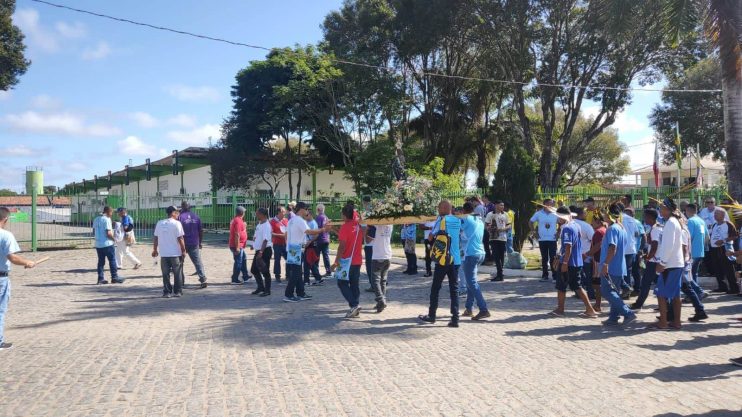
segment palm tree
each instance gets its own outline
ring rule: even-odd
[[[664,0],[663,8],[664,26],[670,41],[677,46],[680,38],[697,29],[702,24],[707,37],[713,46],[718,52],[722,68],[722,91],[724,114],[724,126],[726,149],[726,168],[730,195],[738,201],[742,201],[742,39],[742,1],[736,0]]]

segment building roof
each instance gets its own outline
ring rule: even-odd
[[[24,195],[22,196],[6,196],[0,197],[0,206],[32,206],[32,197]],[[49,206],[50,204],[49,198],[46,196],[37,196],[36,202],[37,206]],[[66,204],[69,205],[69,202]]]
[[[725,164],[710,157],[706,157],[701,160],[701,165],[702,169],[725,171]],[[697,166],[695,158],[683,158],[681,165],[681,173],[688,173],[690,170],[695,176],[695,171]],[[631,175],[652,174],[653,172],[653,165],[649,165],[638,169],[631,172]],[[677,164],[673,163],[668,165],[664,164],[661,165],[659,171],[662,172],[667,172],[676,173],[678,169]]]

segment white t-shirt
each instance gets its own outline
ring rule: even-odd
[[[269,221],[262,222],[264,223],[259,223],[256,227],[254,238],[253,248],[257,251],[261,250],[263,243],[267,241],[266,248],[272,247],[272,231]]]
[[[507,241],[507,231],[502,230],[507,227],[509,223],[509,217],[507,213],[490,212],[485,219],[485,223],[489,226],[494,222],[494,223],[498,230],[497,236],[490,236],[490,240]]]
[[[376,228],[376,234],[372,244],[373,251],[372,256],[372,260],[389,260],[392,256],[391,241],[393,226],[391,225],[378,225]]]
[[[710,211],[706,207],[698,212],[698,216],[702,218],[706,224],[708,230],[710,230],[716,222],[714,215],[715,209]],[[725,210],[725,214],[724,221],[731,221],[728,214]]]
[[[531,217],[530,222],[538,222],[538,241],[556,241],[557,235],[557,220],[558,218],[555,213],[545,212],[543,209],[538,211]]]
[[[662,239],[662,226],[657,223],[652,226],[649,235],[649,243],[651,249],[651,242],[657,242],[658,249]],[[657,263],[658,261],[656,256],[649,261]]]
[[[288,224],[287,231],[287,244],[300,245],[304,245],[306,237],[306,232],[309,228],[308,224],[304,219],[297,215],[291,217]]]
[[[183,237],[184,233],[182,225],[180,221],[170,218],[158,221],[155,228],[154,234],[158,239],[158,248],[161,257],[178,257],[183,255],[181,248],[178,242],[178,238]]]
[[[685,248],[685,251],[684,260],[687,264],[688,263],[690,255],[690,235],[687,229],[688,228],[682,228],[682,241],[681,239],[682,244]]]
[[[678,220],[674,217],[670,217],[663,227],[662,238],[657,253],[657,257],[666,268],[680,268],[684,267],[684,263],[682,247],[682,229]]]
[[[580,228],[580,233],[582,249],[582,254],[589,253],[592,243],[592,239],[594,235],[594,231],[593,227],[586,222],[582,220],[576,219],[575,222]]]
[[[718,245],[716,242],[720,240],[725,243],[729,236],[729,227],[728,223],[719,224],[715,222],[710,229],[710,244],[713,248],[724,246],[724,244]]]
[[[636,242],[640,237],[640,231],[637,226],[637,222],[631,216],[624,214],[623,224],[627,234],[628,240],[630,244],[625,247],[625,255],[632,255],[637,253],[636,246]]]
[[[428,241],[432,232],[432,228],[435,226],[435,222],[427,222],[423,225],[429,228],[428,230],[424,230],[424,240]]]
[[[122,241],[123,241],[125,234],[121,222],[116,222],[114,227],[113,230],[114,238],[114,242],[118,243]]]

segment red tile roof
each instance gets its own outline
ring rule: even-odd
[[[32,206],[32,196],[5,196],[0,198],[0,206]],[[49,206],[49,201],[48,197],[44,196],[37,196],[36,204],[40,206]]]

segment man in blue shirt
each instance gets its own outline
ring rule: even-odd
[[[461,220],[452,214],[452,206],[449,200],[442,200],[438,206],[439,215],[430,238],[435,239],[436,234],[440,231],[444,231],[448,236],[450,240],[449,252],[453,262],[442,265],[436,263],[433,278],[430,297],[429,314],[418,316],[418,319],[427,323],[435,323],[438,304],[439,292],[441,288],[443,279],[448,278],[451,303],[451,320],[448,325],[450,327],[458,327],[459,317],[458,290],[458,270],[461,264],[460,244]]]
[[[108,284],[104,277],[104,267],[107,258],[109,264],[112,283],[122,283],[125,281],[119,278],[117,271],[117,264],[115,260],[115,249],[113,237],[113,231],[111,219],[112,211],[111,207],[105,206],[102,213],[93,220],[93,227],[95,239],[95,245],[98,261],[97,266],[98,284]]]
[[[463,317],[471,317],[475,321],[490,317],[488,309],[477,280],[477,270],[479,265],[484,261],[485,255],[484,245],[482,239],[484,232],[484,224],[479,216],[472,215],[475,211],[471,202],[468,202],[463,205],[463,211],[465,215],[462,220],[462,232],[467,240],[462,267],[467,289],[467,295]],[[476,300],[479,310],[478,314],[473,316],[472,308],[475,300]]]
[[[693,281],[697,284],[700,265],[704,258],[705,254],[705,245],[708,238],[708,232],[705,221],[697,214],[697,206],[692,203],[686,206],[686,215],[688,218],[687,225],[690,236],[691,244],[690,252],[692,261],[691,272]]]
[[[407,267],[403,274],[413,275],[417,275],[418,271],[417,260],[415,249],[417,230],[417,224],[407,224],[402,227],[401,233],[401,237],[404,247],[404,251],[407,263]]]
[[[609,208],[607,215],[608,228],[602,243],[599,267],[601,282],[601,292],[603,296],[610,304],[609,318],[602,323],[607,326],[615,326],[619,324],[618,320],[620,316],[624,317],[623,323],[627,324],[636,320],[636,316],[622,300],[620,294],[623,278],[626,273],[625,254],[625,248],[629,241],[625,230],[620,221],[622,213],[621,207],[616,203],[612,203]]]
[[[557,217],[553,210],[554,202],[552,199],[545,199],[543,202],[543,209],[536,212],[530,219],[531,231],[537,231],[542,267],[542,282],[549,282],[549,266],[552,259],[556,255]]]
[[[5,229],[10,217],[10,212],[8,208],[4,207],[0,207],[0,351],[12,348],[12,343],[5,342],[4,335],[4,325],[5,315],[7,311],[11,292],[11,287],[9,277],[12,263],[27,268],[33,268],[36,264],[19,256],[20,248],[13,234]]]
[[[563,317],[565,305],[567,286],[576,293],[583,302],[585,306],[585,312],[581,313],[580,317],[591,318],[597,318],[597,314],[593,308],[585,291],[580,285],[580,277],[583,265],[581,231],[579,226],[572,218],[572,214],[567,207],[563,206],[557,209],[558,222],[561,226],[561,241],[560,262],[555,274],[557,278],[556,283],[558,306],[549,314],[558,317]]]
[[[624,277],[626,285],[631,286],[633,277],[633,290],[629,296],[639,296],[641,286],[640,283],[641,279],[640,268],[640,253],[644,240],[644,224],[634,217],[635,213],[632,207],[627,206],[624,208],[622,221],[627,233],[630,243],[626,248],[626,252],[625,256],[626,260],[627,272],[626,276]],[[622,298],[627,299],[626,294]]]

